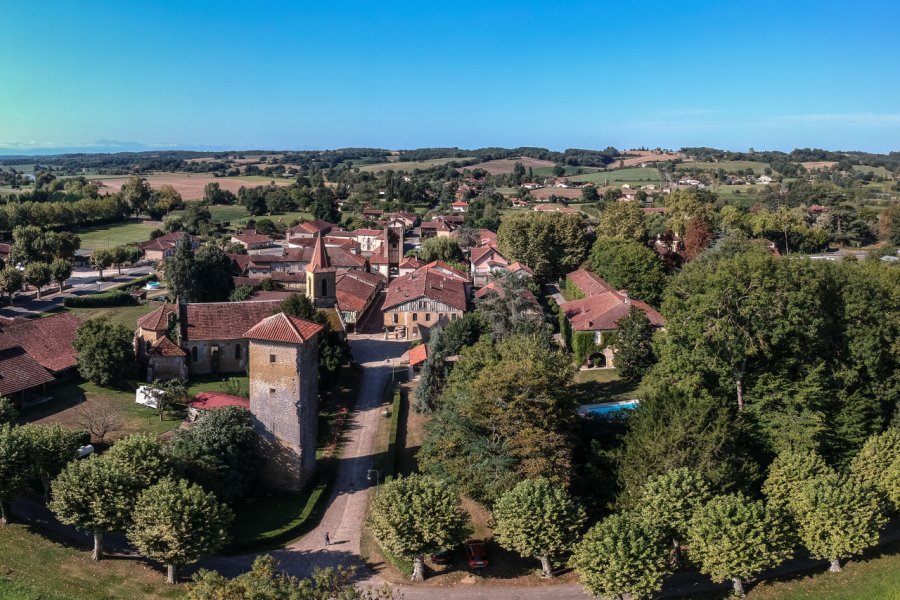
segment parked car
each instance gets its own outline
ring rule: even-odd
[[[430,556],[430,560],[433,564],[438,565],[446,565],[450,563],[451,555],[450,551],[445,549],[431,554]]]
[[[77,449],[75,458],[78,459],[86,458],[87,457],[94,453],[94,447],[90,443],[86,445],[82,446]]]
[[[486,544],[483,540],[470,540],[465,543],[465,550],[468,564],[470,568],[475,569],[484,568],[489,566]]]

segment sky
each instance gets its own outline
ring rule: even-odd
[[[539,146],[556,149],[708,146],[735,150],[807,147],[885,152],[900,148],[900,1],[845,2],[688,0],[676,1],[404,1],[233,2],[220,0],[41,1],[39,11],[32,2],[0,0],[0,153],[52,152],[62,149],[281,149]]]

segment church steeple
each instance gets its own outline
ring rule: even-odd
[[[332,267],[326,251],[321,232],[317,237],[310,260],[306,268],[306,295],[312,301],[316,308],[330,308],[336,306],[336,270]]]

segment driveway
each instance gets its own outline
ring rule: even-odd
[[[360,556],[360,539],[369,497],[375,484],[367,479],[368,470],[373,466],[374,446],[378,423],[382,418],[380,405],[384,388],[391,376],[392,364],[396,365],[400,356],[408,350],[408,342],[384,341],[381,335],[351,336],[350,342],[354,360],[362,366],[363,376],[355,409],[348,427],[338,466],[337,476],[322,519],[318,526],[308,534],[285,547],[271,552],[285,572],[301,577],[311,575],[314,569],[340,565],[358,567],[360,576],[366,579],[368,572]],[[212,557],[202,563],[208,568],[214,568],[228,575],[235,575],[248,569],[257,553],[233,557]],[[324,536],[327,531],[332,542],[331,546],[324,546]]]

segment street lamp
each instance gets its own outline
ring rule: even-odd
[[[367,480],[372,482],[373,476],[376,484],[376,494],[378,491],[381,473],[378,469],[369,469],[367,472]]]

